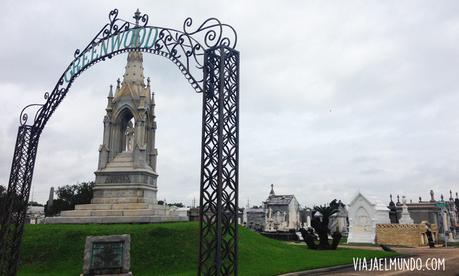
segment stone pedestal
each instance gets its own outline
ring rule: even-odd
[[[146,165],[140,166],[136,165],[134,161],[134,152],[120,152],[105,168],[95,171],[96,178],[92,203],[96,204],[111,203],[144,203],[157,204],[156,196],[157,190],[157,175],[150,166]],[[126,199],[125,202],[120,202],[119,199]]]
[[[106,223],[147,223],[181,221],[187,221],[188,217],[180,216],[176,209],[166,206],[157,204],[156,195],[157,190],[156,185],[157,176],[151,167],[135,168],[133,162],[132,152],[122,152],[116,156],[114,160],[108,164],[106,168],[96,171],[96,183],[94,189],[94,196],[90,204],[75,205],[75,210],[62,211],[59,217],[46,217],[45,223],[53,224]]]

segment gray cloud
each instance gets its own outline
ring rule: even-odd
[[[274,183],[277,193],[294,193],[302,204],[321,204],[337,197],[346,201],[359,190],[376,195],[386,201],[389,193],[405,195],[409,198],[427,197],[430,189],[446,194],[450,189],[458,190],[458,112],[456,107],[459,100],[457,80],[459,55],[456,49],[459,41],[458,3],[454,1],[433,2],[429,1],[332,1],[328,2],[302,1],[281,2],[277,1],[181,1],[152,3],[148,1],[76,1],[63,4],[57,0],[28,3],[7,0],[0,3],[0,32],[3,37],[0,54],[0,100],[3,104],[0,113],[3,125],[0,129],[0,183],[7,183],[20,110],[28,103],[41,102],[43,93],[51,90],[58,78],[72,58],[75,49],[83,47],[107,20],[108,10],[118,6],[121,18],[129,18],[137,7],[149,14],[151,24],[180,28],[185,17],[192,16],[196,25],[209,17],[217,17],[235,27],[239,35],[238,49],[241,53],[241,129],[240,192],[241,206],[249,197],[252,204],[260,203],[269,193],[269,184]],[[122,76],[126,56],[117,56],[111,60],[98,64],[80,76],[46,128],[41,139],[33,185],[35,199],[45,201],[50,186],[58,186],[92,179],[97,162],[97,150],[102,138],[102,120],[109,86]],[[157,100],[159,197],[188,204],[199,195],[201,94],[197,96],[173,64],[157,56],[145,56],[145,75],[151,77]]]

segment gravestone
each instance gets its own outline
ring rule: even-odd
[[[408,208],[406,203],[406,199],[404,195],[402,198],[403,205],[402,206],[402,212],[401,217],[399,221],[400,224],[414,224],[414,222],[409,213]]]
[[[129,276],[133,274],[130,271],[130,235],[127,234],[123,235],[99,236],[88,236],[86,239],[84,255],[83,273],[79,276],[94,276],[98,275],[125,276]]]

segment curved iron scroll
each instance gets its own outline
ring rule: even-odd
[[[40,135],[49,119],[68,92],[74,80],[84,71],[93,65],[121,53],[132,51],[140,51],[163,56],[175,63],[197,93],[203,92],[202,151],[200,206],[201,224],[200,228],[199,275],[237,275],[237,239],[238,183],[238,149],[239,53],[234,50],[237,42],[236,32],[231,26],[221,23],[218,19],[210,18],[194,29],[191,18],[185,19],[181,31],[148,25],[148,15],[141,15],[139,11],[134,14],[135,24],[118,18],[118,9],[109,12],[109,21],[83,50],[77,49],[74,53],[74,59],[66,69],[50,93],[45,92],[45,103],[28,105],[22,110],[7,192],[7,197],[0,209],[0,276],[16,275],[19,258],[19,250],[24,228],[27,207]],[[29,117],[28,112],[32,108],[37,108],[33,117]]]
[[[121,53],[132,51],[142,51],[166,57],[175,63],[197,93],[203,92],[202,86],[203,78],[202,74],[204,53],[206,49],[213,47],[220,46],[235,48],[237,43],[237,34],[232,26],[222,23],[217,18],[209,18],[194,30],[191,17],[185,20],[181,31],[173,29],[148,25],[148,14],[134,16],[137,22],[133,23],[118,18],[118,10],[114,9],[109,14],[109,21],[83,50],[76,49],[74,53],[74,59],[69,65],[59,79],[51,93],[45,93],[46,101],[36,114],[32,124],[41,130],[51,115],[65,96],[76,77],[93,65]],[[20,116],[21,125],[26,125],[29,117],[25,109]],[[141,37],[141,32],[145,37],[148,31],[154,34],[152,43],[148,45],[148,41]],[[105,47],[112,51],[105,51],[101,49],[100,54],[93,58],[92,51],[99,47]],[[118,47],[110,47],[116,38],[122,40]],[[130,40],[126,38],[131,34]],[[144,44],[140,43],[141,38]],[[127,40],[129,44],[125,45]]]

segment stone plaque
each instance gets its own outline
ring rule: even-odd
[[[129,176],[124,174],[122,175],[110,175],[105,179],[105,183],[131,183]]]
[[[120,241],[121,242],[94,242],[92,246],[91,258],[90,267],[90,271],[100,274],[105,270],[109,270],[113,272],[121,272],[123,264],[123,246],[124,242]]]
[[[92,275],[132,275],[129,271],[130,267],[130,235],[113,235],[111,236],[88,236],[86,239],[83,270],[83,275],[87,276]]]

